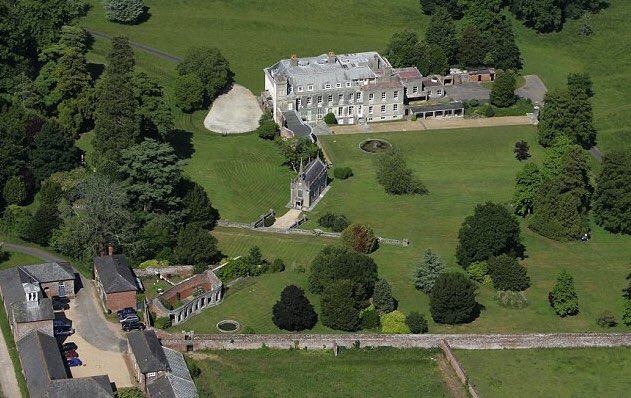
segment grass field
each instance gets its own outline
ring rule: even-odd
[[[196,361],[202,370],[201,377],[197,379],[198,386],[201,384],[215,396],[230,397],[321,397],[325,396],[346,397],[445,397],[449,396],[443,383],[434,357],[442,354],[435,350],[408,350],[386,349],[364,350],[342,350],[336,358],[331,351],[315,350],[263,350],[207,351],[193,354],[198,358],[205,355],[206,359]]]
[[[379,0],[369,0],[361,2],[328,0],[293,2],[285,0],[254,1],[242,0],[184,0],[175,2],[166,0],[149,0],[145,3],[150,9],[150,19],[138,25],[124,25],[107,22],[99,0],[87,0],[93,8],[81,22],[89,28],[112,35],[125,34],[135,41],[181,56],[189,46],[206,45],[219,47],[231,63],[237,81],[250,89],[256,94],[263,89],[262,69],[293,53],[301,55],[317,55],[331,50],[341,53],[383,49],[393,32],[406,28],[412,29],[422,34],[429,20],[422,14],[417,0],[395,0],[385,3]],[[586,39],[576,34],[582,22],[569,20],[561,32],[540,35],[515,20],[516,38],[524,59],[524,74],[539,74],[550,88],[564,85],[567,73],[585,71],[591,73],[596,94],[594,101],[595,118],[600,137],[599,145],[604,151],[620,146],[631,147],[631,131],[627,127],[631,122],[629,107],[631,103],[631,53],[627,50],[631,43],[631,2],[624,0],[611,0],[609,9],[590,17],[594,34]]]
[[[14,266],[21,265],[37,264],[42,262],[40,259],[23,253],[9,251],[5,251],[8,257],[4,258],[0,258],[0,270],[9,268]]]
[[[628,374],[631,364],[631,348],[575,348],[565,349],[493,350],[459,350],[455,353],[483,397],[524,397],[533,398],[542,397],[571,398],[588,397],[628,397],[631,390],[631,380]]]

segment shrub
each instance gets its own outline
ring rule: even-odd
[[[188,113],[202,108],[204,104],[204,97],[205,93],[204,84],[198,76],[192,73],[188,73],[188,74],[177,76],[175,80],[175,88],[174,93],[176,106],[177,106],[184,112]]]
[[[334,125],[338,123],[336,118],[334,114],[330,112],[324,116],[324,122],[328,125]]]
[[[376,329],[381,327],[380,319],[379,315],[375,309],[368,309],[363,311],[361,315],[361,329],[366,330]]]
[[[334,177],[338,179],[344,180],[349,178],[354,175],[353,174],[352,169],[349,167],[336,167],[334,170]]]
[[[357,308],[357,302],[354,295],[354,284],[349,280],[336,280],[328,285],[321,295],[321,319],[323,324],[336,330],[353,331],[358,330],[360,326],[359,311]]]
[[[417,121],[417,116],[414,112],[411,117],[411,121]]]
[[[201,372],[201,370],[195,361],[191,358],[185,355],[184,358],[190,374],[192,378],[196,378],[200,376]]]
[[[247,262],[244,259],[240,258],[239,259],[231,261],[216,272],[216,274],[219,278],[223,280],[230,281],[241,277],[256,276],[261,275],[261,269],[257,265],[253,265]]]
[[[428,333],[428,322],[423,314],[418,312],[414,311],[407,315],[405,321],[409,328],[411,333],[415,334]]]
[[[499,256],[490,258],[488,261],[488,266],[489,274],[493,282],[494,287],[498,290],[522,291],[526,289],[530,286],[530,278],[527,274],[526,268],[519,264],[515,258],[508,255],[501,255]]]
[[[438,278],[430,295],[430,312],[435,322],[443,324],[454,324],[467,323],[472,321],[479,315],[478,305],[475,299],[475,287],[471,281],[464,275],[459,273],[443,273]]]
[[[138,21],[144,12],[144,8],[145,6],[143,0],[104,0],[103,5],[105,10],[105,14],[108,20],[123,23],[132,23]]]
[[[341,239],[344,245],[360,253],[368,254],[375,250],[377,245],[377,240],[373,231],[369,226],[362,224],[355,223],[346,228],[342,233]]]
[[[338,215],[328,212],[319,218],[318,223],[321,227],[330,228],[335,232],[341,232],[345,230],[350,224],[347,218],[342,215]]]
[[[281,293],[280,299],[273,307],[273,312],[272,320],[277,327],[284,330],[295,331],[299,331],[313,328],[317,322],[317,315],[312,305],[304,294],[304,290],[294,285],[288,285]]]
[[[564,270],[563,270],[557,279],[552,291],[548,294],[549,302],[554,309],[556,314],[562,317],[579,314],[579,307],[578,298],[575,290],[572,276]]]
[[[199,274],[203,273],[208,270],[208,265],[204,263],[198,263],[193,265],[193,273],[195,274]]]
[[[117,398],[143,398],[144,396],[143,392],[138,388],[136,387],[121,387],[117,389]]]
[[[396,301],[392,295],[392,289],[390,285],[387,280],[383,279],[379,279],[375,284],[374,289],[372,300],[374,306],[377,311],[386,313],[394,311],[396,308]]]
[[[529,303],[523,292],[507,291],[503,291],[501,290],[496,292],[496,296],[495,297],[499,304],[504,307],[509,308],[519,309],[527,307]]]
[[[278,272],[283,272],[285,269],[285,265],[282,259],[278,258],[274,260],[269,268],[270,271],[275,273]]]
[[[28,195],[27,188],[25,183],[22,177],[18,176],[13,176],[8,179],[5,184],[3,188],[2,195],[6,204],[11,205],[22,205],[26,202]]]
[[[15,205],[8,205],[3,214],[2,219],[0,222],[0,231],[13,236],[20,237],[24,235],[30,223],[32,217],[28,210],[22,207]]]
[[[607,310],[607,311],[602,312],[597,319],[597,324],[601,327],[606,328],[615,327],[618,323],[613,313],[612,312]]]
[[[491,105],[487,105],[484,111],[484,115],[487,117],[494,117],[495,115],[495,111],[493,106]]]
[[[479,106],[479,100],[475,99],[471,99],[468,103],[468,106],[471,107],[475,107]]]
[[[631,326],[631,301],[627,300],[625,304],[622,317],[622,321],[625,325],[630,326]]]
[[[41,205],[30,220],[22,234],[22,238],[28,241],[33,242],[44,246],[48,245],[51,239],[53,231],[62,223],[57,207],[48,205]]]
[[[270,140],[274,140],[279,133],[279,127],[273,119],[273,115],[269,112],[265,112],[259,119],[259,125],[256,130],[257,133],[260,138]]]
[[[516,83],[516,79],[514,75],[511,71],[504,71],[498,70],[496,78],[491,93],[491,101],[493,105],[500,107],[507,107],[515,103],[516,99],[514,93]]]
[[[142,269],[151,267],[152,268],[161,268],[168,267],[170,264],[168,260],[162,260],[152,259],[143,262],[138,265],[139,266],[137,267]]]
[[[161,329],[163,330],[167,329],[171,327],[172,323],[171,319],[168,317],[160,317],[155,320],[154,324],[155,328]]]
[[[391,334],[406,334],[410,333],[410,328],[406,322],[406,316],[400,311],[396,310],[389,313],[385,313],[380,316],[381,325],[382,329],[381,328],[382,333]]]
[[[477,282],[485,284],[487,280],[492,283],[492,281],[488,273],[488,263],[485,261],[477,261],[479,262],[474,262],[467,268],[467,272],[470,278],[471,279]]]
[[[256,266],[263,264],[265,261],[262,256],[262,255],[261,251],[259,247],[255,245],[255,246],[251,247],[249,251],[249,254],[243,260],[252,265],[258,265]]]

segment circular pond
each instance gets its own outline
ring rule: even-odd
[[[373,154],[382,153],[390,149],[392,146],[388,141],[380,139],[369,139],[361,142],[359,145],[360,148],[363,152]]]
[[[219,331],[223,333],[232,333],[237,332],[240,328],[240,323],[234,320],[225,320],[218,322],[216,326]]]

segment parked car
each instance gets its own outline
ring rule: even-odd
[[[78,358],[74,357],[74,358],[67,359],[67,362],[68,366],[73,367],[80,366],[82,365],[82,361]]]
[[[131,314],[136,314],[136,310],[130,307],[128,307],[117,311],[118,316],[121,317]]]
[[[53,296],[52,299],[53,310],[56,311],[61,311],[69,309],[69,299],[66,297]]]
[[[57,320],[53,320],[53,326],[56,327],[62,327],[69,328],[71,327],[71,323],[69,320],[65,319],[55,319]]]
[[[143,330],[145,329],[145,325],[143,323],[139,322],[126,322],[122,324],[122,327],[123,331],[127,332],[133,330]]]
[[[72,358],[76,358],[79,356],[75,350],[64,351],[64,355],[67,360]]]
[[[137,315],[131,314],[120,318],[119,322],[121,323],[128,322],[137,322],[139,321],[139,317]]]
[[[54,335],[57,336],[67,336],[71,335],[75,333],[74,329],[66,327],[54,327]]]
[[[76,350],[79,347],[73,342],[67,342],[62,345],[62,351]]]

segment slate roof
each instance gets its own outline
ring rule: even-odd
[[[167,376],[163,375],[153,381],[147,385],[147,394],[149,398],[178,398],[175,391],[173,386]]]
[[[131,269],[126,262],[124,255],[113,255],[111,256],[103,256],[94,258],[94,266],[97,272],[102,285],[106,293],[110,293],[132,291],[136,291],[137,289],[135,278]]]
[[[323,172],[326,172],[327,167],[318,156],[317,158],[311,161],[306,167],[304,172],[305,176],[305,181],[309,187]]]
[[[315,89],[319,90],[323,89],[325,84],[330,83],[334,88],[336,83],[344,83],[348,81],[366,79],[372,79],[376,78],[377,62],[384,66],[390,66],[387,60],[379,55],[377,52],[365,52],[361,53],[336,55],[334,63],[329,63],[327,54],[311,57],[302,57],[298,59],[298,65],[292,67],[290,59],[283,59],[276,64],[266,69],[272,77],[279,76],[285,76],[292,85],[303,85],[306,92],[307,85],[313,84]]]
[[[43,397],[50,398],[87,397],[92,398],[106,398],[115,396],[108,375],[101,375],[99,376],[95,376],[52,381],[47,392]]]
[[[54,320],[54,313],[52,305],[52,300],[49,298],[42,298],[37,302],[20,301],[12,303],[12,312],[13,318],[17,323],[32,322],[47,320]]]
[[[198,398],[197,390],[182,354],[169,348],[163,347],[164,352],[170,369],[169,373],[151,382],[147,387],[150,398]]]
[[[421,106],[410,107],[410,111],[413,113],[424,112],[434,111],[449,110],[453,110],[464,109],[464,106],[462,102],[451,102],[453,103]]]
[[[141,372],[146,374],[150,372],[165,371],[169,369],[167,359],[164,351],[154,331],[152,330],[146,330],[142,331],[136,331],[132,332],[127,335],[128,343],[130,349],[135,358]]]
[[[51,263],[45,263],[33,265],[20,266],[19,268],[37,281],[41,283],[69,280],[75,280],[75,274],[73,269],[69,263],[63,262],[53,262]]]
[[[17,342],[17,347],[28,389],[32,398],[36,398],[43,397],[52,380],[66,379],[67,377],[65,366],[58,346],[55,338],[40,331],[35,330],[30,332],[19,340]]]

